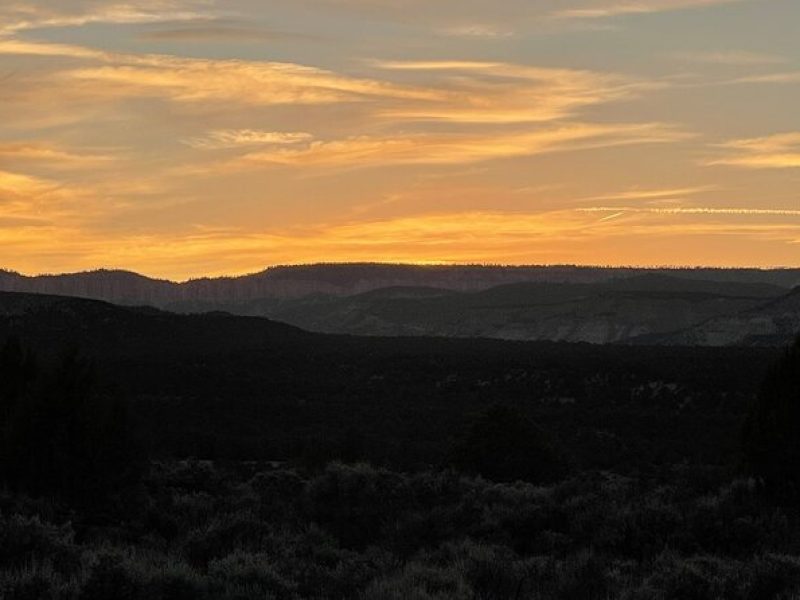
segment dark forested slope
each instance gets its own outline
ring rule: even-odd
[[[348,442],[374,461],[406,466],[441,462],[449,442],[475,413],[499,402],[519,408],[560,437],[576,461],[597,464],[683,458],[721,463],[734,460],[739,425],[766,364],[775,356],[775,350],[742,348],[622,347],[575,344],[514,342],[482,339],[380,338],[314,334],[264,319],[219,314],[179,315],[148,309],[126,308],[94,301],[0,293],[0,339],[16,334],[47,360],[69,346],[78,348],[95,363],[104,383],[130,399],[148,443],[156,454],[207,456],[257,455],[266,458],[287,458],[339,452]]]

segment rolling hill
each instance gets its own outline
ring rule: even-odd
[[[734,314],[720,316],[681,331],[661,336],[655,336],[645,341],[662,344],[717,346],[738,345],[787,345],[793,336],[800,334],[800,286],[786,295]]]
[[[768,284],[788,289],[800,284],[800,269],[715,269],[709,268],[665,269],[580,267],[574,266],[484,266],[476,265],[434,266],[378,264],[319,264],[273,267],[262,272],[244,276],[195,279],[180,283],[152,278],[125,271],[101,270],[80,273],[29,277],[10,271],[0,271],[0,290],[93,298],[121,304],[164,306],[175,302],[230,303],[264,299],[290,299],[319,294],[342,296],[354,295],[386,287],[429,287],[465,292],[476,292],[502,285],[527,282],[574,283],[599,283],[642,275],[665,275],[677,278],[716,282]]]
[[[267,299],[223,305],[221,309],[238,314],[265,316],[313,331],[384,336],[432,336],[469,338],[478,337],[516,340],[541,340],[600,343],[629,343],[642,336],[652,336],[684,330],[714,318],[753,309],[786,293],[783,288],[767,284],[721,282],[684,279],[658,274],[649,274],[594,284],[534,282],[503,285],[476,292],[461,292],[432,288],[392,287],[350,296],[315,295],[291,300]],[[172,307],[187,312],[216,307],[212,304],[177,303]]]
[[[783,344],[798,331],[798,313],[791,299],[791,286],[800,283],[800,270],[674,269],[608,269],[581,267],[544,267],[424,266],[358,264],[278,267],[251,276],[194,280],[182,283],[152,279],[124,271],[100,271],[76,274],[29,277],[0,270],[0,290],[90,298],[131,306],[145,305],[180,313],[226,312],[237,315],[265,317],[317,332],[377,336],[426,336],[607,343],[695,344]]]

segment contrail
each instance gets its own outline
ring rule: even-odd
[[[671,215],[689,214],[704,215],[730,215],[753,216],[777,216],[800,217],[800,210],[792,209],[767,209],[745,208],[726,208],[692,207],[658,208],[636,207],[611,207],[602,206],[575,209],[579,212],[594,213],[641,213]],[[618,215],[610,215],[609,219]]]
[[[597,222],[604,222],[612,220],[624,215],[626,213],[622,211],[615,213],[604,217],[598,220],[600,221]]]

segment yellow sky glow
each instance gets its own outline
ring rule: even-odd
[[[124,2],[22,0],[0,8],[0,267],[31,273],[119,267],[181,280],[192,276],[253,272],[270,265],[324,261],[630,264],[653,265],[797,266],[800,255],[800,41],[786,29],[800,18],[800,6],[793,0],[599,0],[489,1],[299,0],[295,4],[249,0],[134,0]]]

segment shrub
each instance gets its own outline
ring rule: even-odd
[[[272,530],[269,525],[250,512],[223,514],[204,524],[188,532],[182,546],[182,551],[192,565],[199,568],[206,568],[209,562],[214,559],[223,557],[237,550],[245,550],[257,552],[263,549],[266,541],[272,534]]]
[[[372,583],[361,596],[362,600],[473,600],[474,596],[469,586],[457,569],[428,566],[417,563],[413,563],[399,572],[379,579]]]
[[[446,546],[445,551],[461,576],[469,585],[476,597],[482,600],[503,600],[509,598],[520,597],[529,578],[526,565],[507,547],[479,544],[469,541]]]
[[[307,496],[309,515],[313,520],[331,531],[345,546],[360,548],[381,538],[385,524],[394,522],[407,500],[407,490],[402,476],[363,464],[348,466],[336,463],[328,466],[323,474],[312,480],[308,485]]]
[[[138,600],[144,596],[145,588],[145,581],[141,574],[135,570],[126,558],[117,554],[102,554],[92,568],[88,578],[84,584],[78,600],[107,600],[111,598],[118,600]]]
[[[72,600],[76,594],[75,580],[66,580],[53,570],[49,562],[40,563],[36,562],[30,564],[23,568],[9,571],[0,571],[0,597],[4,600]]]
[[[759,600],[771,598],[797,598],[800,594],[800,558],[774,555],[767,555],[749,562],[744,572],[744,581],[739,584],[743,600]]]
[[[556,572],[556,578],[554,586],[554,597],[560,600],[571,600],[579,598],[583,600],[604,600],[611,596],[611,583],[609,575],[606,570],[608,562],[588,550],[560,564]]]
[[[527,481],[535,483],[555,481],[564,475],[566,467],[548,436],[521,413],[513,409],[501,406],[495,406],[479,417],[460,440],[451,448],[450,461],[455,468],[468,473],[479,475],[498,482]]]
[[[271,557],[265,554],[249,554],[241,551],[237,551],[227,556],[210,562],[208,572],[215,588],[229,591],[246,590],[254,597],[262,598],[266,597],[289,598],[297,588],[297,584],[285,578],[275,569]]]
[[[206,597],[207,587],[206,579],[184,563],[169,558],[140,568],[145,582],[143,600],[196,600]]]
[[[81,568],[80,549],[74,543],[74,534],[70,524],[59,526],[41,522],[38,516],[26,517],[18,515],[7,517],[0,517],[0,566],[7,568],[21,568],[27,565],[48,561],[49,568],[61,574],[70,575]]]

